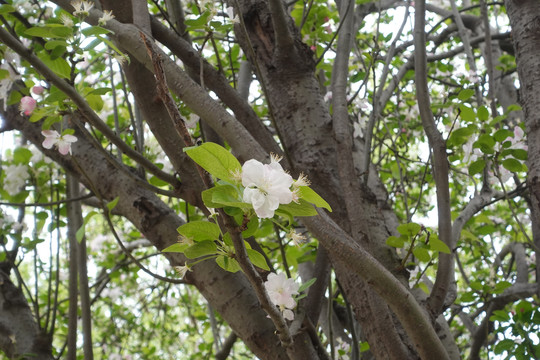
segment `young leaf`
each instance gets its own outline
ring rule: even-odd
[[[421,230],[421,226],[419,224],[415,223],[409,223],[405,224],[400,224],[397,228],[397,230],[400,234],[411,237],[417,235],[420,230]]]
[[[185,150],[189,157],[212,175],[220,179],[226,180],[230,182],[234,182],[233,173],[241,171],[241,166],[239,162],[228,150],[217,144],[210,142],[206,142],[199,146],[186,149]]]
[[[260,268],[265,270],[270,271],[270,268],[269,268],[267,263],[265,257],[257,251],[253,249],[246,249],[247,254],[250,260],[253,264],[254,265]]]
[[[294,217],[296,216],[300,217],[307,216],[314,216],[318,214],[313,205],[300,198],[299,203],[292,202],[288,204],[281,204],[276,212],[284,212]]]
[[[484,170],[486,163],[485,165],[485,160],[481,159],[471,163],[469,166],[469,174],[472,176],[476,174],[480,173]]]
[[[187,238],[192,239],[195,241],[200,241],[209,240],[213,241],[218,239],[220,234],[220,229],[218,225],[212,222],[206,221],[192,221],[180,226],[177,230],[179,233]]]
[[[83,224],[81,226],[76,232],[76,238],[77,242],[81,242],[85,234],[85,228],[90,219],[95,215],[97,215],[97,212],[93,211],[92,211],[86,215],[83,220]]]
[[[117,204],[119,200],[119,199],[118,195],[116,198],[106,204],[107,209],[110,211],[112,211]]]
[[[512,172],[518,172],[523,170],[523,167],[521,162],[515,159],[511,158],[508,158],[502,161],[502,163],[503,167]]]
[[[171,245],[162,250],[161,252],[168,252],[183,253],[190,245],[186,243],[175,243]]]
[[[324,199],[308,186],[300,186],[299,189],[299,197],[313,204],[318,207],[326,208],[327,210],[331,212],[332,210],[330,206]]]
[[[214,242],[209,240],[198,242],[190,246],[184,250],[184,253],[187,258],[192,259],[215,254],[217,251],[217,246]]]
[[[299,287],[298,292],[302,292],[307,289],[312,285],[314,284],[317,279],[318,278],[313,278],[304,283]]]
[[[432,236],[429,240],[429,246],[430,250],[444,253],[449,254],[451,253],[449,248],[448,247],[444,242],[437,238]]]
[[[475,91],[474,89],[463,89],[465,90],[461,90],[458,95],[458,99],[462,101],[465,101],[472,97],[474,95]]]
[[[240,270],[241,270],[240,266],[236,260],[223,255],[221,255],[216,258],[216,263],[222,268],[227,271],[235,273],[236,272]]]
[[[429,254],[428,250],[424,248],[420,247],[417,247],[413,249],[413,253],[414,255],[419,261],[424,262],[428,262],[431,260],[431,256]]]
[[[400,237],[399,238],[395,236],[391,236],[386,240],[386,244],[389,246],[397,248],[403,248],[404,244],[404,239]]]

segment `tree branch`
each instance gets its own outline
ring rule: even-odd
[[[179,181],[172,175],[164,172],[138,152],[133,149],[115,134],[99,117],[88,104],[84,98],[78,93],[76,89],[63,79],[58,76],[35,55],[15,38],[2,28],[0,28],[0,40],[31,64],[33,68],[64,93],[71,99],[91,125],[95,127],[123,152],[157,177],[171,184],[176,188],[179,187]]]
[[[425,41],[425,0],[420,0],[415,3],[415,76],[417,92],[417,98],[420,115],[429,144],[433,152],[433,175],[435,180],[437,199],[439,237],[451,250],[454,246],[451,235],[452,228],[448,173],[448,164],[445,141],[437,128],[431,111],[429,95],[427,84],[427,67]],[[453,263],[452,254],[439,253],[439,263],[435,283],[428,302],[431,313],[436,317],[441,313],[449,286],[453,279]]]
[[[412,340],[416,349],[421,357],[427,359],[448,359],[448,355],[445,349],[433,328],[430,319],[408,290],[385,268],[374,258],[362,248],[330,218],[323,211],[318,210],[319,216],[302,218],[307,227],[324,246],[332,251],[346,267],[362,278],[373,288],[375,292],[385,300],[401,322],[408,335]]]

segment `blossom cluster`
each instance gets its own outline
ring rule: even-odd
[[[4,185],[4,190],[11,196],[18,194],[24,186],[26,181],[30,176],[27,165],[21,164],[11,164],[13,165],[8,165],[3,168],[5,174]]]

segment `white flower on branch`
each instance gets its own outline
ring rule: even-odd
[[[57,147],[59,152],[63,155],[71,154],[71,144],[77,141],[77,137],[67,134],[61,135],[55,130],[45,130],[41,133],[46,137],[42,144],[43,148],[50,149],[54,146]]]
[[[89,15],[89,11],[93,8],[94,4],[86,1],[76,1],[72,2],[71,3],[71,4],[75,10],[73,13],[74,16],[78,16],[85,17]]]
[[[264,285],[273,304],[279,307],[282,312],[284,318],[288,320],[294,320],[294,314],[292,310],[296,307],[296,302],[292,295],[298,295],[299,286],[293,279],[289,279],[282,273],[280,274],[270,273]]]
[[[103,16],[99,18],[98,23],[101,27],[102,26],[106,25],[107,22],[115,18],[116,17],[112,14],[112,10],[106,10],[103,12]]]
[[[246,161],[242,168],[242,184],[245,188],[243,196],[243,201],[247,203],[251,203],[256,213],[259,218],[272,218],[274,215],[274,211],[278,208],[280,204],[289,204],[293,199],[293,194],[290,188],[293,183],[292,177],[284,171],[279,163],[279,159],[273,156],[270,164],[264,164],[254,159]]]

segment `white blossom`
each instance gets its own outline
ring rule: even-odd
[[[56,146],[59,152],[63,155],[71,154],[71,144],[77,141],[77,137],[67,134],[61,135],[55,130],[45,130],[41,133],[46,137],[42,144],[45,149],[50,149],[54,146]]]
[[[289,279],[282,273],[280,274],[270,273],[264,285],[273,304],[279,307],[285,319],[290,320],[294,320],[294,314],[292,311],[296,306],[296,302],[292,295],[298,295],[299,286],[293,279]]]
[[[292,241],[295,246],[300,246],[300,245],[305,243],[306,241],[306,237],[301,234],[298,233],[293,229],[292,228],[288,234]]]
[[[185,275],[188,271],[192,271],[189,265],[185,264],[187,265],[179,266],[174,266],[175,271],[182,277],[186,276]]]
[[[245,188],[243,195],[243,201],[247,203],[251,203],[258,217],[263,218],[272,218],[274,215],[274,211],[278,208],[280,204],[289,204],[293,199],[293,194],[290,188],[293,183],[292,177],[284,171],[279,163],[277,158],[273,157],[270,164],[264,164],[254,159],[246,161],[242,168],[242,184]]]
[[[232,23],[239,23],[240,21],[237,14],[235,17],[234,13],[234,9],[233,7],[229,7],[226,9],[228,17],[231,19]]]
[[[112,10],[105,10],[103,13],[102,18],[101,16],[98,20],[98,24],[102,26],[106,25],[107,22],[115,18],[116,17],[112,14]]]
[[[66,14],[62,14],[60,18],[64,26],[69,27],[73,27],[74,25],[74,23],[71,17],[72,16],[70,16]]]
[[[71,3],[71,4],[74,8],[75,9],[73,13],[74,16],[78,16],[85,17],[89,15],[89,11],[93,8],[94,4],[86,1],[76,1],[72,2]]]
[[[26,180],[30,177],[27,166],[23,164],[16,164],[10,165],[4,167],[5,176],[4,183],[4,189],[9,195],[13,196],[19,193],[24,185]]]

